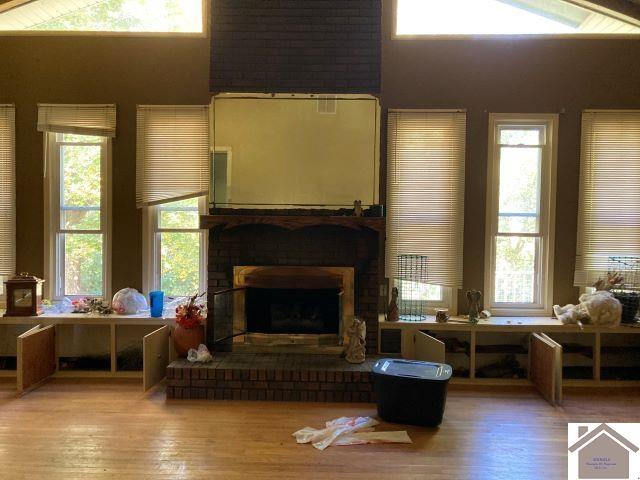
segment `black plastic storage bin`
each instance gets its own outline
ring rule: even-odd
[[[374,365],[372,371],[377,397],[378,415],[388,422],[426,426],[438,426],[442,421],[446,401],[447,385],[452,373],[452,367],[445,364],[397,359],[380,359]]]

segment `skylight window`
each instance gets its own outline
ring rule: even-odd
[[[397,0],[396,34],[400,36],[405,35],[560,35],[593,34],[613,35],[624,34],[640,34],[640,22],[609,11],[587,8],[587,2],[584,7],[562,0]]]
[[[151,33],[203,33],[203,0],[35,0],[37,1],[12,2],[13,7],[3,11],[0,4],[0,31],[39,31],[62,32],[128,32]]]

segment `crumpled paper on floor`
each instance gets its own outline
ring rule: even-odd
[[[311,443],[316,449],[323,450],[332,445],[336,446],[366,444],[371,443],[412,443],[412,442],[406,431],[383,431],[377,432],[372,428],[380,423],[370,417],[342,417],[337,419],[326,422],[324,429],[317,429],[310,427],[306,427],[292,434],[296,439],[297,443]]]
[[[212,361],[213,357],[208,349],[205,344],[200,344],[197,350],[192,348],[188,350],[187,360],[192,363],[198,362],[205,363]]]

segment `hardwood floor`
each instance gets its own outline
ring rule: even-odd
[[[14,383],[0,382],[0,476],[3,480],[24,479],[188,479],[401,479],[506,479],[513,480],[566,478],[566,423],[570,421],[599,422],[640,421],[639,390],[569,390],[563,408],[554,409],[529,388],[503,389],[473,389],[451,386],[444,421],[439,429],[406,428],[414,443],[410,445],[370,445],[329,448],[322,453],[307,445],[297,445],[290,433],[304,426],[320,427],[325,420],[348,415],[375,415],[375,406],[364,404],[341,404],[165,400],[162,390],[143,395],[139,381],[77,381],[59,379],[51,382],[21,398],[16,397]],[[398,430],[406,427],[383,423],[383,429]]]

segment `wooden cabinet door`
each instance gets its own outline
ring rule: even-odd
[[[143,341],[143,388],[145,392],[160,382],[166,377],[166,369],[170,361],[170,334],[171,330],[170,326],[166,325],[144,336]]]
[[[414,340],[414,359],[424,361],[439,363],[445,363],[445,344],[441,341],[431,336],[420,331],[415,333]]]
[[[55,332],[55,326],[51,325],[44,327],[38,325],[17,337],[17,390],[21,394],[31,389],[35,388],[55,373],[56,369]]]
[[[543,333],[533,333],[530,340],[529,359],[529,378],[533,384],[543,397],[552,405],[560,405],[562,402],[562,346]]]

